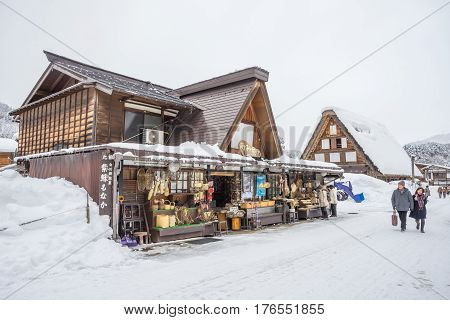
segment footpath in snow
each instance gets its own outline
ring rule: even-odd
[[[317,220],[293,225],[282,225],[255,232],[218,237],[222,240],[201,245],[190,244],[168,245],[147,253],[131,253],[104,237],[87,246],[12,295],[11,299],[442,299],[450,297],[450,251],[446,244],[450,243],[450,199],[436,199],[435,193],[427,206],[429,211],[425,235],[418,232],[412,219],[408,220],[407,232],[403,233],[390,225],[390,194],[395,186],[361,175],[347,175],[357,192],[364,192],[368,200],[359,205],[349,201],[339,204],[339,217],[328,221]],[[81,234],[88,233],[93,226],[86,227],[81,213],[68,224],[65,220],[29,229],[21,228],[9,234],[1,234],[0,295],[4,297],[27,282],[61,257],[60,250],[71,251],[81,243]],[[14,185],[24,179],[6,175],[7,182],[0,175],[0,188],[16,193]],[[80,193],[80,198],[84,191],[60,179],[50,180],[50,182]],[[0,199],[0,213],[13,206],[14,200]],[[100,216],[95,226],[101,231],[107,226]],[[48,229],[52,240],[49,244]],[[15,270],[22,263],[22,270]]]

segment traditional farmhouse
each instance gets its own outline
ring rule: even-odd
[[[433,164],[417,163],[417,166],[422,174],[424,175],[425,181],[431,185],[440,186],[450,186],[450,167],[446,166]]]
[[[18,155],[25,155],[69,148],[90,146],[123,141],[138,143],[149,142],[170,145],[178,145],[185,141],[205,142],[209,144],[218,144],[222,150],[237,153],[243,152],[257,154],[261,157],[271,159],[281,156],[281,148],[265,84],[268,79],[269,72],[256,67],[245,69],[175,90],[98,68],[47,52],[45,52],[50,64],[24,102],[22,106],[11,113],[20,123]]]
[[[302,155],[303,159],[322,161],[336,163],[347,172],[367,174],[387,181],[410,178],[412,173],[411,160],[402,147],[388,131],[385,126],[367,118],[339,108],[327,108],[322,112],[322,116],[311,137]],[[416,166],[415,173],[421,175]]]
[[[261,68],[252,67],[176,89],[172,89],[78,62],[49,52],[45,52],[50,64],[22,105],[11,113],[20,124],[17,164],[32,177],[45,178],[55,176],[62,177],[84,188],[99,206],[100,214],[110,215],[114,237],[130,234],[157,242],[209,235],[232,228],[239,229],[241,222],[248,229],[265,225],[285,222],[320,214],[314,189],[340,176],[343,170],[334,164],[283,157],[280,143],[266,87],[269,73]],[[237,213],[229,207],[245,210],[231,224],[224,212]]]
[[[3,167],[12,163],[18,145],[16,141],[12,139],[4,138],[0,138],[0,167]]]

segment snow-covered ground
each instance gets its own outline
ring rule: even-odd
[[[0,292],[3,297],[13,288],[28,281],[51,267],[50,275],[55,272],[61,273],[71,270],[115,265],[127,260],[130,251],[107,239],[112,233],[108,225],[109,221],[107,217],[100,217],[98,213],[98,206],[90,199],[90,208],[91,224],[86,224],[86,191],[62,179],[56,178],[45,179],[24,178],[11,169],[0,173],[0,239]],[[21,224],[36,220],[43,217],[50,218],[19,226]],[[77,250],[85,244],[83,249]]]
[[[362,175],[345,175],[352,181],[356,193],[364,192],[367,199],[363,204],[356,204],[351,201],[339,204],[339,217],[334,219],[273,227],[256,232],[243,233],[220,237],[221,241],[200,245],[186,243],[159,247],[146,253],[129,254],[112,242],[101,238],[103,245],[87,246],[37,279],[27,284],[33,277],[58,261],[60,250],[73,250],[82,244],[81,235],[91,228],[84,225],[82,211],[79,219],[74,219],[72,228],[63,219],[46,227],[22,228],[9,235],[0,232],[0,297],[4,297],[25,284],[23,288],[12,295],[12,299],[273,299],[438,299],[450,298],[450,251],[448,247],[450,240],[450,199],[438,199],[433,195],[428,207],[429,211],[425,235],[418,232],[413,221],[409,219],[407,232],[403,233],[390,225],[390,195],[394,186]],[[51,230],[65,225],[62,246],[56,238],[51,245],[39,246],[35,243],[48,243],[44,228]],[[13,192],[0,175],[0,186],[4,194],[0,200],[0,214],[5,208],[3,202],[8,200],[6,193]],[[80,189],[60,180],[50,182],[61,184],[75,192]],[[96,257],[96,263],[88,263],[88,257]],[[52,238],[58,233],[53,232],[48,236]],[[66,238],[71,238],[75,243],[71,244]],[[14,272],[21,264],[25,266]]]

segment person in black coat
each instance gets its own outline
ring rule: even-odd
[[[410,212],[410,217],[415,219],[416,221],[416,228],[418,231],[420,227],[421,234],[422,233],[424,233],[424,228],[427,210],[426,209],[427,199],[427,195],[425,194],[425,190],[421,187],[419,187],[416,191],[414,197],[413,196],[414,205],[414,209]]]

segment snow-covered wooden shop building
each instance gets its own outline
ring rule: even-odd
[[[15,140],[7,138],[0,138],[0,168],[8,165],[12,163],[17,149],[18,144]]]
[[[448,166],[434,164],[418,163],[416,164],[420,171],[424,176],[425,181],[431,185],[440,186],[450,186],[450,167]]]
[[[327,108],[323,110],[322,115],[302,155],[303,159],[322,161],[338,164],[346,172],[365,174],[389,181],[410,178],[412,174],[412,167],[411,160],[403,148],[389,132],[385,126],[365,117],[340,108]],[[415,175],[421,176],[420,172],[415,166]]]
[[[60,176],[86,189],[92,198],[99,204],[100,212],[111,216],[114,234],[145,233],[155,241],[165,241],[207,235],[232,227],[226,216],[234,221],[232,226],[238,229],[237,220],[245,227],[285,222],[291,209],[300,209],[306,212],[316,209],[313,188],[342,174],[342,169],[331,163],[290,159],[282,156],[280,143],[266,87],[269,72],[255,66],[177,89],[172,89],[88,65],[61,56],[46,52],[50,64],[21,107],[11,113],[20,124],[17,162],[25,168],[30,176],[41,178]]]

